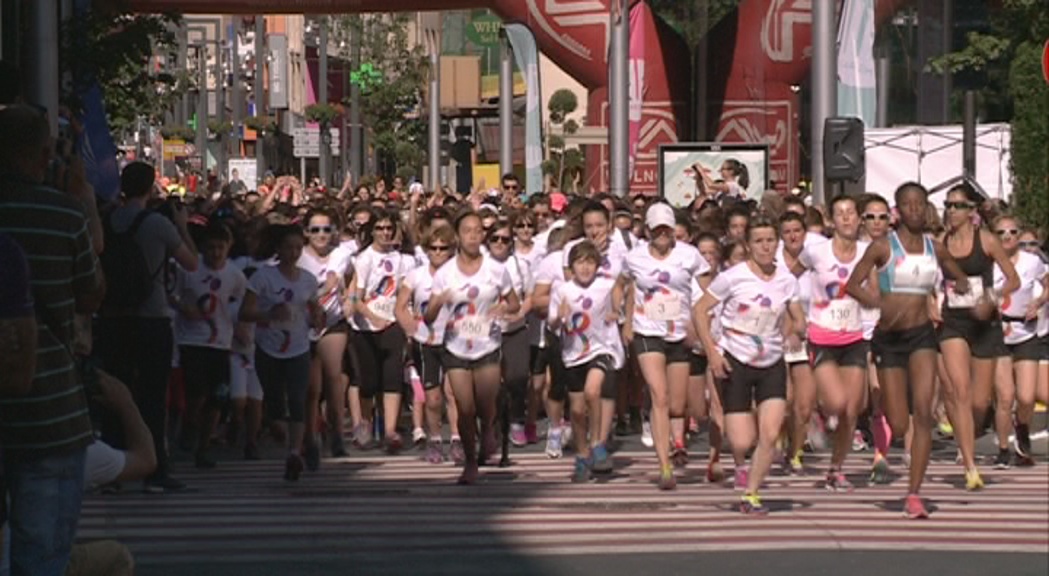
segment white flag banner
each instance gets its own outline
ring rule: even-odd
[[[528,195],[543,191],[542,163],[544,158],[542,132],[541,134],[542,115],[538,49],[532,32],[524,25],[515,23],[504,26],[518,67],[524,74],[526,85],[525,155],[525,165],[526,171],[525,190]]]
[[[837,42],[837,74],[838,78],[837,95],[838,116],[859,117],[867,127],[874,127],[876,110],[876,83],[874,53],[875,30],[874,21],[874,0],[844,0]]]

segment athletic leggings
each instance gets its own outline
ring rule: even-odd
[[[404,331],[395,323],[381,332],[357,332],[352,339],[358,362],[358,384],[362,398],[374,398],[380,390],[386,393],[402,393],[404,381],[405,349],[406,342]]]
[[[515,332],[502,334],[502,360],[503,382],[511,396],[512,404],[512,414],[515,419],[524,418],[526,397],[531,377],[529,337],[528,330],[523,327]]]
[[[264,393],[264,403],[267,415],[272,420],[286,420],[300,423],[304,421],[307,387],[309,383],[310,365],[310,352],[290,358],[276,358],[268,355],[260,349],[256,349],[255,365]]]

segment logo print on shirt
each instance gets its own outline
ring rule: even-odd
[[[217,291],[221,288],[222,284],[221,279],[210,274],[202,280],[202,284],[207,286],[209,292],[199,297],[197,301],[197,306],[204,317],[203,321],[207,325],[209,330],[208,343],[213,344],[217,342],[218,334],[217,324],[213,317],[217,309],[219,302]]]
[[[452,333],[459,334],[456,326],[457,321],[476,314],[477,308],[473,301],[457,303],[452,310],[452,316],[447,325],[447,330]],[[466,287],[467,296],[472,299],[475,299],[479,293],[479,287],[467,285]],[[467,350],[472,350],[474,346],[472,339],[466,339],[466,346]]]
[[[576,299],[576,303],[584,310],[581,312],[575,312],[570,315],[563,329],[566,336],[575,336],[579,338],[582,348],[579,356],[582,357],[589,353],[591,349],[591,341],[585,333],[589,328],[591,323],[590,315],[587,313],[593,305],[593,301],[588,296],[581,296]]]

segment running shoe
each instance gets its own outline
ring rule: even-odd
[[[537,428],[537,426],[535,423],[531,423],[524,426],[524,432],[526,440],[526,443],[530,445],[538,443],[539,439]]]
[[[615,428],[615,435],[622,437],[630,435],[630,431],[626,417],[621,417],[617,418]]]
[[[839,424],[839,417],[832,415],[827,418],[825,423],[825,427],[828,432],[835,432]]]
[[[904,453],[902,456],[902,460],[904,467],[909,469],[911,462],[911,457],[910,453]]]
[[[603,474],[612,472],[614,468],[612,459],[610,457],[607,449],[604,444],[599,444],[593,448],[591,457],[592,459],[591,470],[596,473],[601,473]]]
[[[414,428],[412,433],[412,437],[413,445],[417,447],[424,445],[427,441],[427,436],[425,432],[422,428]]]
[[[855,452],[861,452],[866,451],[869,447],[863,435],[863,433],[859,430],[854,431],[852,446],[852,450]]]
[[[756,493],[752,494],[745,494],[740,497],[740,511],[745,515],[767,515],[769,511],[767,507],[762,502],[761,498]]]
[[[660,476],[658,482],[658,489],[664,491],[670,491],[676,489],[676,478],[675,478],[672,465],[667,467],[663,467],[660,472]]]
[[[828,472],[826,477],[825,486],[828,491],[837,492],[852,492],[854,487],[840,470],[833,470]]]
[[[1031,446],[1031,437],[1028,425],[1016,424],[1013,445],[1016,456],[1017,466],[1025,467],[1034,466],[1034,461],[1031,455],[1032,451]]]
[[[347,452],[345,446],[344,441],[341,435],[336,435],[332,437],[331,448],[331,453],[333,458],[339,458],[347,456]]]
[[[387,453],[391,455],[397,454],[403,447],[403,441],[400,434],[396,433],[391,434],[384,439],[385,448]]]
[[[688,454],[687,450],[682,443],[675,442],[675,445],[671,453],[671,459],[672,463],[675,468],[684,468],[688,462]]]
[[[942,438],[947,439],[953,438],[954,434],[954,430],[952,424],[947,420],[941,420],[937,426],[937,430],[939,434]]]
[[[640,409],[636,408],[631,408],[629,411],[629,429],[631,435],[635,435],[642,434],[644,418],[642,417]]]
[[[654,442],[652,437],[651,426],[649,421],[645,420],[642,424],[641,441],[644,446],[650,448],[654,447]]]
[[[929,517],[927,510],[926,510],[920,497],[916,494],[910,494],[905,498],[904,509],[904,517],[911,519],[924,519]]]
[[[978,491],[984,489],[984,483],[978,470],[976,469],[972,469],[965,472],[966,486],[966,491]]]
[[[749,470],[748,466],[736,466],[734,473],[734,486],[735,490],[746,490],[748,484]]]
[[[442,443],[439,439],[437,440],[431,440],[427,442],[426,461],[432,464],[440,464],[444,462],[445,458]]]
[[[562,431],[556,427],[551,427],[548,432],[545,452],[548,457],[552,459],[557,459],[563,456],[562,439]]]
[[[807,442],[811,447],[813,451],[821,451],[825,449],[827,445],[827,436],[817,416],[810,419],[807,435]]]
[[[995,469],[1002,470],[1008,470],[1011,466],[1011,457],[1010,450],[1006,448],[1000,448],[994,462]]]
[[[463,485],[472,485],[477,482],[479,475],[478,467],[477,463],[466,463],[462,473],[458,479],[456,484]]]
[[[515,424],[511,424],[510,435],[510,442],[516,447],[522,447],[528,444],[528,440],[526,434],[524,424],[513,423]]]
[[[499,450],[499,444],[494,430],[489,430],[485,435],[484,433],[481,448],[481,462],[487,462],[496,455]]]
[[[450,442],[449,456],[457,466],[463,465],[465,461],[465,452],[460,438],[456,437],[453,437]]]
[[[320,448],[319,443],[315,440],[308,440],[304,442],[305,445],[303,459],[305,463],[306,469],[312,472],[318,470],[320,465]]]
[[[357,448],[363,451],[371,450],[374,446],[374,442],[370,426],[362,423],[354,429],[353,438],[353,445]]]
[[[284,474],[284,480],[293,482],[299,480],[299,479],[304,468],[303,458],[296,454],[289,454],[286,459]]]
[[[565,448],[569,448],[572,444],[573,433],[571,423],[563,419],[560,426],[561,434],[562,438],[561,439],[562,446]]]
[[[591,478],[590,474],[590,470],[586,459],[576,456],[573,472],[570,480],[574,483],[585,483],[589,482]]]
[[[713,484],[721,483],[725,477],[724,471],[719,461],[712,461],[708,463],[706,474],[707,482]]]
[[[802,459],[803,450],[799,450],[801,451],[796,452],[793,457],[789,461],[789,466],[791,474],[796,475],[804,475],[804,466]]]
[[[871,471],[870,481],[875,484],[889,484],[892,482],[891,471],[888,461],[883,456],[875,461]]]

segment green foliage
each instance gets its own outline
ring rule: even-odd
[[[233,128],[231,121],[221,121],[215,117],[207,121],[207,129],[211,138],[220,141],[228,137]]]
[[[305,109],[305,115],[308,120],[326,127],[331,125],[334,120],[342,113],[342,107],[328,103],[316,103],[307,106]]]
[[[1011,151],[1011,167],[1014,185],[1012,203],[1026,222],[1045,229],[1049,220],[1049,167],[1049,92],[1040,70],[1041,48],[1049,34],[1049,11],[1045,7],[1045,0],[1000,0],[1000,6],[991,13],[991,28],[989,32],[968,34],[966,46],[927,63],[936,72],[976,74],[980,79],[984,113],[980,116],[987,120],[1010,119],[1012,128]]]
[[[277,126],[276,118],[269,116],[250,116],[243,119],[243,125],[252,130],[261,133],[271,133],[275,131]]]
[[[408,13],[348,15],[333,18],[331,27],[333,40],[341,44],[343,58],[350,60],[357,69],[350,80],[361,87],[360,99],[362,123],[370,131],[369,142],[375,148],[376,157],[387,160],[379,164],[388,167],[386,178],[405,171],[414,174],[421,173],[425,143],[425,123],[419,121],[422,89],[427,80],[428,63],[424,48],[409,42],[408,30],[412,20]],[[354,42],[360,42],[360,61],[353,61]],[[342,104],[350,105],[348,98]]]
[[[571,90],[561,89],[552,94],[548,102],[549,120],[551,126],[560,128],[560,134],[548,134],[547,145],[551,157],[542,163],[543,173],[554,178],[554,184],[566,192],[575,190],[585,168],[585,157],[578,148],[567,148],[564,136],[576,133],[580,127],[576,121],[567,117],[578,109],[578,99]]]
[[[168,140],[175,139],[186,141],[192,141],[195,136],[195,132],[187,126],[173,124],[161,126],[160,131],[163,138]]]
[[[84,88],[97,78],[103,94],[111,130],[117,138],[135,130],[139,117],[155,125],[163,122],[164,116],[187,87],[183,74],[162,68],[158,71],[151,64],[152,54],[169,54],[173,60],[177,45],[173,30],[178,21],[175,16],[119,14],[92,11],[86,17],[69,20],[63,27],[61,35],[61,53],[62,73],[72,73],[74,85],[64,87],[63,102],[75,109],[79,107],[71,88]]]
[[[1049,233],[1049,86],[1042,77],[1041,65],[1042,43],[1028,41],[1017,46],[1010,68],[1010,93],[1014,100],[1015,113],[1011,123],[1011,164],[1015,212],[1026,224],[1041,228],[1043,234]]]
[[[560,125],[565,122],[567,117],[576,111],[578,107],[578,101],[577,97],[573,91],[566,89],[559,89],[552,94],[548,103],[549,117],[551,123]]]

